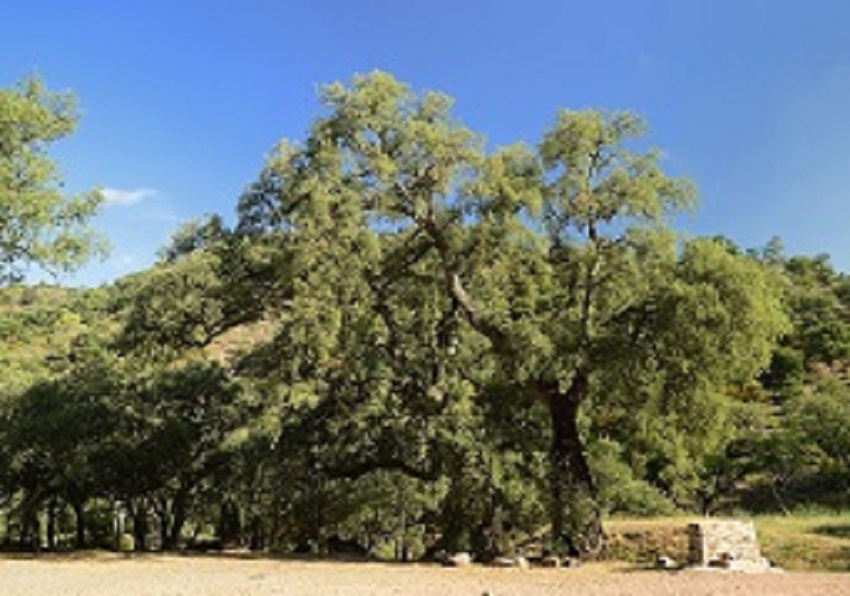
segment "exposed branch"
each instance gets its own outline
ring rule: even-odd
[[[460,276],[450,258],[449,253],[449,247],[442,230],[436,223],[432,214],[427,217],[417,219],[418,223],[432,239],[442,261],[446,278],[447,291],[461,308],[467,320],[474,329],[489,339],[496,351],[504,355],[512,354],[509,338],[506,333],[485,316],[480,308],[466,290]]]

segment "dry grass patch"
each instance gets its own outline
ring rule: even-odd
[[[687,527],[694,517],[673,517],[638,519],[612,519],[605,524],[609,545],[608,558],[640,565],[653,565],[659,556],[668,556],[681,563],[686,562],[688,550]]]
[[[787,569],[810,570],[850,571],[850,513],[839,514],[806,514],[783,516],[763,516],[754,518],[764,555],[780,566]]]
[[[807,570],[850,571],[850,513],[830,514],[801,513],[787,516],[775,515],[753,517],[763,554],[775,564],[787,570]],[[687,525],[698,518],[690,516],[644,519],[611,519],[605,525],[609,538],[609,558],[641,565],[652,565],[659,555],[669,556],[682,563],[686,562],[688,545]]]

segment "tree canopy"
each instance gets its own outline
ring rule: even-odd
[[[850,476],[841,429],[848,376],[847,279],[823,257],[786,257],[776,241],[761,250],[743,250],[726,238],[686,238],[670,224],[697,200],[693,183],[669,173],[661,152],[647,145],[645,121],[630,112],[561,110],[534,143],[492,147],[453,115],[450,97],[416,90],[379,71],[322,89],[322,110],[301,141],[281,141],[239,200],[232,229],[217,214],[181,227],[154,267],[86,293],[22,287],[0,291],[4,342],[50,353],[35,366],[24,352],[7,351],[19,373],[0,406],[0,510],[10,522],[4,537],[22,545],[105,544],[138,548],[242,545],[317,552],[348,550],[405,560],[468,548],[485,558],[506,552],[536,538],[548,553],[598,554],[604,550],[603,517],[612,513],[712,512],[738,506],[761,510],[843,494]],[[101,520],[114,519],[122,541]],[[62,434],[75,418],[86,422]]]
[[[6,282],[20,279],[22,266],[37,265],[49,270],[65,270],[84,263],[99,246],[86,224],[103,198],[95,191],[68,198],[62,191],[62,180],[57,166],[46,153],[50,145],[74,132],[77,120],[75,101],[71,94],[50,92],[38,78],[29,78],[14,88],[0,90],[0,276]]]
[[[265,233],[276,233],[291,256],[292,302],[286,313],[295,327],[285,330],[289,341],[303,336],[304,349],[315,358],[306,375],[311,383],[338,367],[347,371],[353,362],[336,350],[352,340],[357,345],[398,341],[398,327],[417,326],[407,339],[420,344],[418,357],[431,362],[447,359],[449,347],[492,362],[494,379],[543,402],[549,411],[551,516],[554,534],[591,551],[602,546],[596,495],[579,422],[582,411],[607,409],[606,396],[596,386],[624,372],[639,376],[640,384],[625,378],[619,391],[640,391],[659,381],[667,397],[697,403],[726,382],[751,375],[767,363],[772,345],[786,326],[775,276],[758,262],[737,256],[710,242],[696,241],[680,246],[665,222],[668,215],[691,204],[694,190],[686,180],[669,177],[660,169],[658,151],[635,148],[645,125],[633,114],[562,111],[534,149],[518,145],[486,152],[478,136],[452,118],[448,97],[430,92],[419,96],[384,72],[355,78],[351,86],[331,85],[323,93],[327,114],[315,122],[302,146],[282,143],[257,185],[243,199],[243,217]],[[430,296],[402,306],[396,302],[424,283]],[[427,381],[426,395],[445,392],[443,370]],[[461,357],[450,365],[461,378],[472,375]],[[370,356],[382,363],[399,357],[392,351]],[[347,338],[360,330],[372,335],[365,342]],[[641,405],[632,393],[632,408]]]

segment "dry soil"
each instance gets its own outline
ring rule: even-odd
[[[476,566],[459,569],[422,565],[298,561],[218,556],[129,556],[90,554],[72,556],[10,557],[0,558],[0,596],[196,596],[325,595],[436,595],[503,596],[524,594],[619,595],[791,595],[805,596],[850,594],[850,574],[804,573],[759,573],[692,571],[665,572],[632,570],[621,567],[586,565],[577,569],[499,569]]]

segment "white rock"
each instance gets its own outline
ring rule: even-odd
[[[460,552],[448,557],[445,562],[447,566],[459,567],[471,565],[472,561],[472,557],[469,553],[465,552]]]
[[[530,569],[530,564],[527,558],[522,556],[518,556],[514,562],[516,567],[523,569]]]

